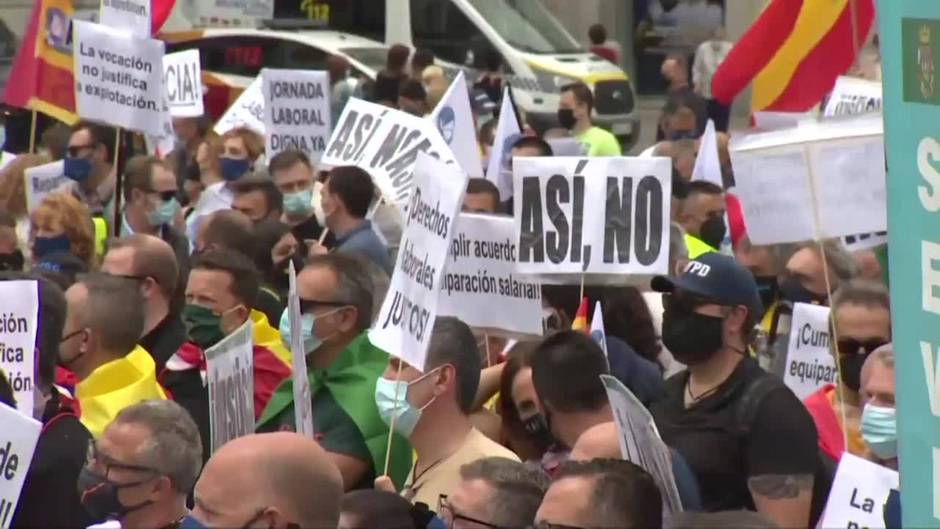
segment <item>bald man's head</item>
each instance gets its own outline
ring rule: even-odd
[[[314,528],[334,528],[338,524],[343,485],[341,475],[324,450],[315,441],[295,433],[280,432],[245,436],[229,442],[216,452],[208,462],[195,488],[195,507],[192,515],[205,525],[212,527],[242,527],[266,518],[269,526],[282,526],[287,523]]]
[[[593,459],[621,459],[622,455],[619,443],[619,433],[614,422],[606,422],[594,426],[585,431],[577,440],[570,454],[570,459],[578,461],[589,461]]]
[[[247,216],[237,210],[220,210],[211,214],[203,220],[197,234],[195,248],[199,251],[205,251],[211,249],[228,249],[237,251],[254,260],[255,255],[255,241],[253,224]]]

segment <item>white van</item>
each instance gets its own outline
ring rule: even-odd
[[[528,121],[539,131],[556,126],[560,86],[580,80],[592,87],[595,94],[595,123],[611,130],[628,149],[638,138],[640,124],[632,87],[626,74],[617,66],[585,50],[563,27],[539,0],[275,0],[274,19],[304,19],[332,30],[359,35],[389,44],[398,43],[430,50],[442,65],[482,70],[484,57],[495,50],[503,57],[505,70],[514,89],[515,102],[526,112]]]

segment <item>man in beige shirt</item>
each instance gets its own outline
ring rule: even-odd
[[[481,361],[474,336],[466,324],[453,317],[440,317],[435,322],[423,372],[394,357],[390,358],[388,367],[377,383],[376,400],[380,414],[388,424],[395,415],[394,430],[409,439],[417,454],[417,459],[402,491],[403,496],[416,503],[424,503],[436,511],[441,496],[448,496],[461,480],[460,469],[463,465],[486,457],[497,456],[519,461],[516,454],[488,438],[472,426],[469,417],[479,381]],[[377,487],[388,487],[387,477],[377,479]]]

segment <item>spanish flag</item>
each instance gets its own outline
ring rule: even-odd
[[[586,333],[590,333],[588,318],[588,308],[589,302],[587,297],[583,297],[571,326],[572,330]]]
[[[768,6],[738,42],[713,76],[712,85],[713,98],[727,105],[749,84],[753,82],[752,111],[802,112],[811,109],[831,90],[837,77],[847,71],[855,60],[857,50],[864,44],[874,21],[874,0],[771,0]]]

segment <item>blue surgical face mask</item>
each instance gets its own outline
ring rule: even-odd
[[[895,408],[884,407],[871,404],[866,404],[863,410],[861,420],[860,429],[863,439],[875,456],[882,460],[893,459],[897,457],[897,441],[896,412]]]
[[[70,251],[70,242],[66,235],[61,235],[53,237],[35,237],[33,243],[33,253],[37,259],[41,259],[48,255],[55,253],[66,252]]]
[[[149,215],[149,221],[152,226],[157,227],[169,224],[173,219],[180,206],[176,199],[174,198],[170,200],[161,202]]]
[[[293,193],[288,193],[283,196],[283,208],[285,213],[297,215],[309,213],[312,209],[313,188]]]
[[[219,159],[221,175],[225,181],[230,182],[237,181],[250,171],[251,162],[247,159],[238,159],[223,157]]]
[[[303,348],[305,353],[309,353],[317,349],[322,345],[322,341],[314,334],[313,330],[316,317],[312,314],[301,314],[301,330],[303,342]],[[289,317],[289,309],[284,309],[279,325],[279,330],[283,344],[287,350],[291,350],[291,331]]]
[[[208,529],[208,526],[207,526],[195,518],[191,515],[188,515],[181,520],[178,529]]]
[[[394,417],[394,430],[405,438],[409,438],[420,419],[422,412],[435,400],[436,396],[419,409],[414,406],[407,400],[408,387],[435,373],[439,368],[429,372],[410,382],[392,380],[380,377],[377,381],[375,396],[377,407],[381,418],[388,425],[392,425],[392,418]]]
[[[88,179],[92,171],[92,165],[91,161],[85,158],[69,157],[64,158],[64,176],[76,182],[81,183]]]

